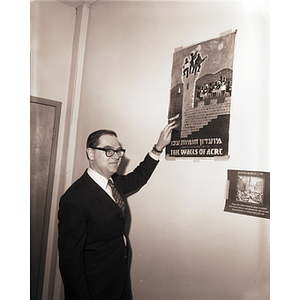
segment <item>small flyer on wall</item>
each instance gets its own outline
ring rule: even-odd
[[[179,157],[196,158],[224,158],[228,160],[229,128],[233,75],[233,64],[236,32],[229,31],[219,37],[192,45],[184,48],[183,47],[175,49],[173,55],[173,63],[171,77],[171,85],[169,109],[168,116],[169,120],[178,115],[180,116],[176,119],[179,125],[173,130],[171,142],[166,148],[166,159],[174,159]]]
[[[270,172],[255,171],[235,170],[228,170],[227,174],[228,176],[226,194],[226,201],[224,211],[234,213],[263,218],[270,219]]]

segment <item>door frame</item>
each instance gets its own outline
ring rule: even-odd
[[[53,188],[55,169],[56,159],[58,140],[58,135],[60,120],[62,103],[57,101],[42,98],[38,97],[30,96],[30,102],[43,105],[50,106],[55,108],[55,115],[53,132],[52,139],[52,144],[50,157],[50,161],[48,182],[46,200],[43,233],[42,238],[41,255],[40,260],[39,275],[37,287],[37,299],[42,299],[43,288],[44,278],[46,259],[47,250],[47,246],[49,227],[50,214],[52,198]]]

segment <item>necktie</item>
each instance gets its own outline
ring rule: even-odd
[[[123,216],[125,215],[125,211],[126,209],[125,204],[123,199],[117,190],[112,180],[110,178],[108,181],[108,184],[111,188],[113,197],[118,206],[121,208]]]

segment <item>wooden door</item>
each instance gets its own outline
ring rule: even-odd
[[[40,300],[42,297],[42,293],[47,245],[49,221],[52,191],[53,186],[54,172],[56,154],[58,131],[61,107],[61,103],[54,101],[33,97],[31,97],[30,104],[30,245],[31,249],[30,254],[30,291],[30,300]]]

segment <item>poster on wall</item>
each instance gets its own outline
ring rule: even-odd
[[[232,88],[234,51],[236,31],[234,31],[210,40],[199,43],[183,48],[176,48],[173,54],[173,61],[171,77],[171,83],[170,98],[168,116],[169,120],[178,115],[177,122],[177,127],[173,130],[171,143],[166,147],[166,159],[173,159],[177,157],[200,158],[228,158],[229,128]]]
[[[233,170],[228,170],[227,173],[228,177],[227,184],[226,201],[224,211],[234,213],[269,219],[270,219],[270,172],[253,171]]]

